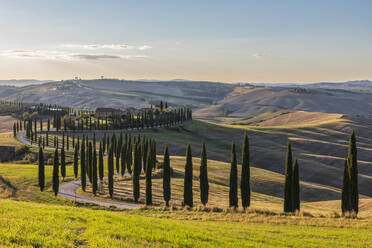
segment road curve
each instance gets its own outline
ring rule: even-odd
[[[76,180],[78,181],[74,181],[62,184],[59,188],[59,193],[57,194],[63,197],[74,201],[81,202],[96,204],[97,205],[107,207],[114,206],[120,209],[134,209],[139,207],[139,205],[132,204],[122,203],[109,202],[91,198],[77,194],[76,193],[77,189],[81,187],[81,183],[80,180]]]

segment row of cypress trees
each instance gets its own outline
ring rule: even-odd
[[[152,172],[156,165],[156,144],[154,140],[149,140],[144,137],[133,139],[126,135],[126,139],[120,138],[116,141],[115,134],[109,139],[108,150],[108,185],[110,197],[113,198],[114,192],[114,175],[115,171],[114,162],[115,149],[121,156],[120,168],[116,170],[118,174],[124,175],[126,168],[132,176],[133,186],[133,200],[138,203],[140,195],[140,182],[139,178],[142,170],[145,174],[146,188],[146,205],[152,205]],[[350,136],[348,156],[345,162],[341,207],[343,213],[348,212],[358,213],[358,186],[357,153],[355,133],[354,130]],[[92,185],[93,193],[96,195],[98,175],[100,180],[103,180],[104,172],[103,156],[104,156],[103,142],[101,141],[99,146],[98,163],[96,150],[91,142],[83,138],[81,143],[80,156],[80,164],[82,188],[85,192],[87,174]],[[285,166],[284,205],[284,212],[295,212],[300,210],[299,164],[297,160],[293,163],[291,143],[288,143],[287,148]],[[250,183],[249,144],[247,135],[245,133],[242,148],[242,163],[240,187],[242,206],[245,209],[250,206],[250,200],[251,196]],[[193,167],[191,145],[187,144],[184,183],[183,205],[193,207]],[[231,149],[231,160],[229,194],[229,207],[238,208],[238,175],[236,149],[233,141]],[[200,201],[205,206],[208,202],[209,189],[206,146],[203,142],[201,153],[200,172]],[[167,144],[164,149],[163,170],[163,197],[167,207],[171,198],[171,169]],[[55,150],[53,172],[53,189],[56,196],[58,192],[59,178],[59,163],[61,166],[61,177],[66,177],[65,153],[62,147],[61,152],[61,164],[59,160],[58,148]],[[40,191],[44,190],[45,184],[43,150],[39,147],[39,181]],[[76,142],[74,156],[74,176],[78,177],[79,146]],[[128,168],[126,162],[129,153],[133,153],[133,158]],[[88,153],[84,150],[88,143]],[[116,148],[123,142],[120,149]],[[129,144],[133,143],[133,148]],[[145,151],[141,150],[143,146]]]
[[[159,126],[171,126],[192,119],[192,110],[188,108],[177,108],[164,112],[162,111],[160,112],[152,110],[148,110],[142,111],[137,114],[133,114],[129,112],[123,115],[112,113],[110,117],[100,117],[94,120],[91,115],[87,116],[80,116],[75,120],[78,122],[72,121],[68,126],[65,122],[63,123],[65,132],[68,129],[75,131],[76,130],[106,130],[131,129],[136,129],[151,128]],[[61,130],[61,115],[55,115],[53,122],[54,127],[56,127],[57,131]]]
[[[241,195],[241,199],[243,210],[250,206],[251,199],[250,178],[250,174],[249,151],[249,143],[247,134],[246,132],[243,139],[242,152],[242,161],[240,189]],[[231,162],[229,188],[230,186],[229,193],[229,206],[234,208],[238,208],[238,175],[237,160],[235,143],[232,141],[231,154]]]

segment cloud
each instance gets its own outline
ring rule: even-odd
[[[252,56],[258,59],[259,59],[270,56],[271,54],[268,52],[258,52],[260,53],[256,53],[252,54]]]
[[[147,45],[136,46],[132,45],[122,44],[64,44],[60,46],[64,48],[80,49],[84,49],[97,50],[101,49],[120,50],[138,50],[142,51],[147,50],[152,48],[151,46]]]
[[[81,60],[91,60],[108,59],[118,59],[121,57],[119,56],[114,55],[100,54],[74,54],[70,56]]]
[[[76,53],[65,51],[60,51],[38,50],[6,50],[4,51],[0,51],[0,56],[12,58],[40,59],[48,60],[67,61],[91,60],[114,59],[129,59],[144,58],[149,57],[145,55],[119,55],[115,54],[93,53]]]

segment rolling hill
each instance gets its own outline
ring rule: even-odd
[[[118,108],[133,107],[147,107],[151,104],[157,104],[161,100],[177,105],[186,105],[198,107],[203,106],[208,106],[221,99],[234,89],[235,85],[207,82],[200,82],[188,81],[184,82],[174,81],[165,82],[151,81],[132,81],[105,79],[99,80],[75,80],[55,82],[51,82],[38,85],[30,85],[22,87],[6,86],[0,86],[0,98],[28,102],[39,102],[51,104],[57,104],[65,106],[84,106],[93,108],[100,107],[114,107]]]
[[[237,87],[224,98],[214,105],[194,111],[194,115],[205,118],[224,117],[252,117],[267,112],[275,112],[281,110],[298,110],[312,112],[339,113],[339,114],[372,115],[372,94],[350,91],[339,89],[334,89],[314,88],[314,89],[295,87],[296,88],[284,87],[268,87],[248,86],[246,87]]]

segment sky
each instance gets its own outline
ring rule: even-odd
[[[0,79],[24,79],[57,80],[70,79],[76,77],[87,79],[100,77],[126,79],[155,79],[159,80],[182,79],[226,82],[287,83],[297,83],[372,79],[372,1],[368,0],[280,0],[225,0],[194,1],[162,0],[153,1],[75,0],[0,0]]]

